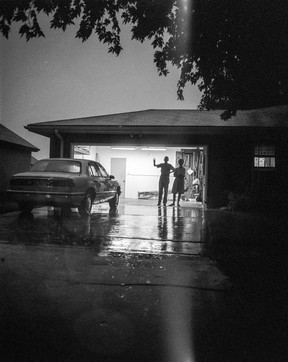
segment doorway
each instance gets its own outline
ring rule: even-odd
[[[204,147],[200,147],[184,148],[176,152],[176,159],[177,163],[180,158],[182,158],[184,162],[183,166],[184,166],[186,170],[185,181],[185,191],[183,196],[183,200],[190,201],[195,200],[195,201],[204,203],[206,199],[206,176],[207,168],[206,155],[207,151],[205,145]]]
[[[125,193],[126,173],[126,158],[111,158],[111,175],[115,176],[115,177],[118,181],[120,183],[121,191],[121,197],[124,198],[125,198]]]

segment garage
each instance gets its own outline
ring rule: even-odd
[[[163,161],[164,156],[168,156],[171,164],[175,165],[179,157],[184,158],[188,182],[188,187],[197,178],[201,178],[202,203],[209,207],[220,207],[227,203],[227,195],[232,193],[236,195],[247,195],[253,202],[253,206],[266,207],[279,207],[287,194],[286,181],[288,177],[288,105],[239,112],[228,122],[221,119],[222,110],[207,111],[197,110],[163,110],[155,109],[131,112],[52,121],[29,124],[25,127],[30,131],[50,138],[50,157],[91,157],[100,162],[123,183],[124,196],[128,198],[153,197],[153,193],[157,191],[157,182],[159,175],[159,170],[153,167],[153,157],[158,164]]]

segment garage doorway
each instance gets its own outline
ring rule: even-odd
[[[199,145],[158,146],[144,145],[103,145],[95,144],[85,145],[73,144],[72,154],[74,158],[82,158],[91,159],[100,162],[106,169],[108,173],[114,175],[117,180],[121,185],[122,193],[121,198],[136,199],[148,198],[157,200],[158,196],[158,185],[160,173],[160,169],[153,166],[153,159],[155,158],[157,164],[162,162],[165,156],[169,156],[169,162],[175,167],[177,167],[177,159],[182,157],[185,161],[186,175],[189,188],[185,194],[183,200],[184,201],[200,204],[204,204],[207,197],[207,170],[208,172],[207,157],[208,147]],[[173,199],[172,188],[174,177],[172,173],[170,179],[168,199],[169,201]],[[197,177],[200,181],[200,188],[192,188],[192,184]],[[196,200],[196,196],[202,196]]]
[[[120,184],[121,190],[121,197],[124,198],[125,198],[125,193],[126,173],[126,158],[111,158],[111,175],[115,176],[115,177]]]

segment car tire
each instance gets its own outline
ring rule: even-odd
[[[34,208],[33,204],[26,202],[19,202],[18,205],[20,211],[24,213],[30,213],[33,209]]]
[[[88,192],[83,199],[81,204],[78,209],[79,214],[83,217],[86,217],[90,215],[91,213],[93,202],[93,198],[92,194]]]
[[[117,209],[119,202],[119,197],[118,192],[110,201],[109,199],[109,203],[110,209]]]

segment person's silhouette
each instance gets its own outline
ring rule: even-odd
[[[168,163],[169,159],[167,155],[164,158],[164,163],[156,164],[155,157],[153,160],[153,165],[158,168],[161,168],[161,174],[159,180],[159,187],[158,204],[156,205],[160,206],[162,198],[163,192],[164,189],[163,205],[166,206],[168,193],[168,189],[170,178],[169,179],[170,173],[174,171],[174,167],[170,164]]]
[[[176,168],[174,172],[174,177],[175,177],[172,189],[173,197],[173,203],[170,205],[168,206],[175,206],[176,198],[176,196],[178,193],[177,206],[180,206],[180,202],[181,196],[184,192],[184,185],[185,173],[185,169],[183,166],[184,162],[183,159],[179,159],[178,161],[179,167]]]

